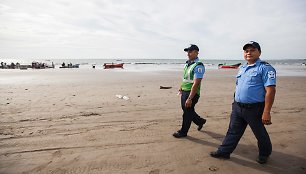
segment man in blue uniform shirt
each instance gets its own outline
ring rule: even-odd
[[[265,164],[272,151],[272,147],[270,139],[264,125],[268,125],[272,124],[270,111],[273,104],[276,91],[276,70],[269,64],[260,59],[261,51],[260,45],[257,42],[251,41],[243,46],[244,53],[244,57],[247,63],[241,66],[237,76],[236,77],[236,88],[234,100],[232,106],[232,110],[229,127],[226,135],[222,143],[219,147],[217,151],[209,153],[211,156],[217,158],[229,159],[231,154],[235,149],[248,124],[249,125],[258,142],[259,154],[257,160],[258,163]]]
[[[188,57],[189,59],[186,63],[184,69],[184,73],[182,83],[179,91],[181,95],[181,105],[183,112],[183,120],[181,129],[173,134],[174,137],[179,138],[186,137],[189,129],[192,121],[198,126],[198,131],[200,131],[206,122],[206,120],[200,117],[195,111],[195,106],[199,99],[200,93],[201,81],[204,75],[205,68],[202,62],[200,62],[198,56],[199,52],[199,48],[195,45],[191,45],[190,47],[184,49],[184,51],[188,53]]]

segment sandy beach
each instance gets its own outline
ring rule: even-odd
[[[238,174],[279,173],[306,174],[306,77],[284,76],[278,77],[276,98],[272,111],[272,125],[267,127],[273,146],[273,152],[267,165],[260,165],[255,160],[258,154],[256,138],[248,127],[237,148],[229,160],[220,160],[209,157],[209,152],[216,150],[227,130],[235,86],[235,75],[238,70],[220,70],[208,69],[202,83],[202,95],[196,108],[198,113],[208,120],[202,131],[196,131],[196,125],[192,125],[187,138],[175,139],[171,134],[180,128],[182,113],[180,106],[180,99],[176,93],[181,81],[181,69],[168,71],[166,70],[145,72],[95,69],[48,69],[44,70],[0,70],[0,174],[35,173],[141,173],[155,174],[164,173],[178,174],[217,173]],[[117,94],[128,96],[129,100],[116,98]],[[171,86],[171,89],[159,89],[161,86]]]

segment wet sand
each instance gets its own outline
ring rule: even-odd
[[[176,139],[172,137],[172,133],[179,129],[181,124],[180,98],[176,95],[181,79],[181,71],[128,72],[96,70],[60,70],[56,70],[1,71],[0,96],[0,173],[148,173],[152,174],[163,173],[233,173],[237,174],[280,173],[306,173],[306,77],[279,77],[278,82],[276,99],[272,111],[272,125],[267,127],[273,146],[273,153],[267,165],[261,165],[255,162],[258,151],[255,137],[248,127],[236,150],[232,155],[230,160],[220,160],[209,157],[209,152],[215,150],[222,140],[228,127],[232,99],[235,86],[235,75],[238,70],[208,70],[202,83],[202,94],[196,109],[199,114],[206,118],[207,122],[202,131],[197,131],[194,124],[190,127],[189,137],[182,139]],[[130,100],[117,99],[116,94],[128,96]],[[172,86],[172,89],[159,89],[160,86]]]

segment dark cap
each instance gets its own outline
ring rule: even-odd
[[[253,41],[250,41],[243,46],[243,50],[247,49],[245,48],[249,46],[256,48],[261,52],[261,48],[259,44],[257,42]]]
[[[191,44],[191,46],[187,48],[184,49],[185,52],[187,52],[195,50],[199,51],[199,50],[198,46],[197,46],[193,44]]]

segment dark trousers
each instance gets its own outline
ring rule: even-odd
[[[272,151],[272,147],[271,143],[270,138],[262,122],[262,116],[264,108],[264,104],[254,106],[250,107],[242,106],[235,102],[232,105],[232,111],[228,130],[226,135],[221,145],[219,146],[218,151],[225,154],[229,154],[233,152],[236,147],[246,128],[248,124],[249,125],[256,138],[258,142],[259,154],[261,156],[269,156]]]
[[[181,100],[181,105],[183,112],[183,118],[182,127],[180,131],[182,134],[186,134],[186,136],[191,125],[191,122],[193,122],[197,125],[203,124],[204,120],[204,119],[199,116],[195,111],[195,106],[198,101],[198,100],[200,96],[197,94],[193,97],[192,102],[192,104],[190,108],[186,108],[185,105],[185,103],[189,96],[190,92],[191,91],[182,91]]]

